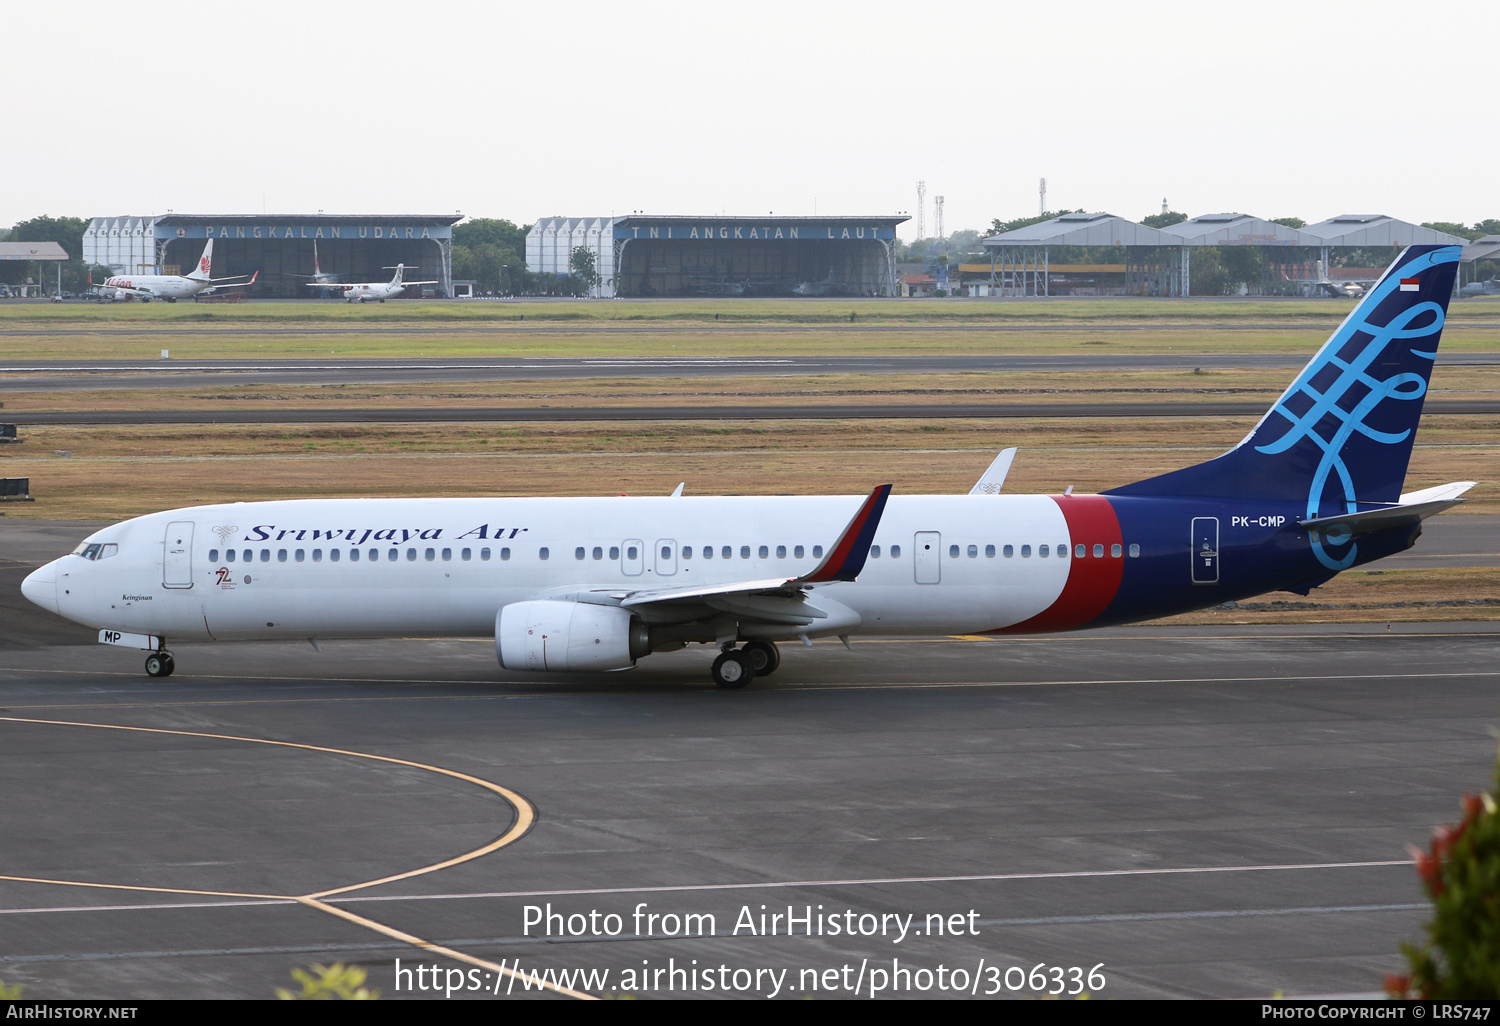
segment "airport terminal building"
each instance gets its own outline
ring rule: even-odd
[[[108,266],[116,273],[181,273],[195,264],[206,240],[215,240],[213,275],[219,277],[260,273],[252,294],[258,297],[304,298],[315,291],[305,285],[314,270],[314,246],[321,271],[349,282],[390,280],[395,264],[406,264],[408,280],[433,280],[440,284],[427,287],[435,296],[452,296],[452,228],[463,215],[183,215],[171,213],[157,216],[94,217],[83,236],[83,259],[90,264]]]
[[[591,252],[600,282],[593,294],[601,297],[831,296],[898,296],[896,228],[907,216],[831,217],[654,216],[631,215],[619,217],[539,218],[526,238],[527,271],[538,274],[569,275],[571,254],[579,247]]]

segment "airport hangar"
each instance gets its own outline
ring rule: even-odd
[[[828,286],[814,294],[846,296],[898,296],[896,226],[910,218],[902,216],[815,217],[671,216],[628,215],[619,217],[541,218],[533,226],[526,239],[527,271],[538,274],[569,275],[571,254],[582,247],[593,255],[600,282],[590,294],[601,297],[792,295],[795,287],[805,282]]]
[[[1297,229],[1241,212],[1207,214],[1157,229],[1105,212],[1079,212],[1060,216],[982,240],[991,255],[990,266],[963,265],[961,271],[970,287],[988,277],[979,294],[1002,297],[1065,294],[1113,294],[1187,297],[1190,293],[1192,247],[1252,246],[1272,249],[1271,265],[1283,280],[1295,282],[1291,275],[1330,277],[1333,249],[1392,249],[1415,244],[1464,245],[1464,239],[1382,214],[1345,214]],[[1049,256],[1051,247],[1110,247],[1117,255],[1109,264],[1053,265]],[[1081,290],[1068,284],[1068,276],[1103,275],[1111,284]],[[1053,274],[1060,274],[1062,288],[1054,292]]]
[[[93,218],[83,236],[83,260],[92,265],[109,267],[116,273],[179,273],[195,264],[207,239],[215,240],[213,277],[260,274],[251,294],[258,297],[305,298],[318,292],[305,286],[314,269],[314,243],[321,271],[345,282],[388,281],[398,263],[407,265],[406,279],[438,281],[431,291],[442,298],[452,296],[452,230],[462,214],[430,215],[185,215],[170,213],[158,216]]]

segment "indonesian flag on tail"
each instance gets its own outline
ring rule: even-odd
[[[1415,277],[1410,278],[1402,278],[1400,281],[1400,291],[1405,292],[1414,292],[1419,291],[1419,279]]]

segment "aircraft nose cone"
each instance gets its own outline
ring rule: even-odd
[[[21,588],[22,594],[33,603],[53,613],[58,613],[56,574],[54,564],[48,563],[30,574],[22,581]]]

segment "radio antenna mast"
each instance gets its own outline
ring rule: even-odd
[[[1046,192],[1047,188],[1045,176],[1040,179],[1039,192],[1039,215],[1045,215],[1047,210],[1046,205]]]
[[[925,238],[925,196],[926,188],[925,181],[917,181],[916,186],[918,200],[917,209],[917,239]]]

